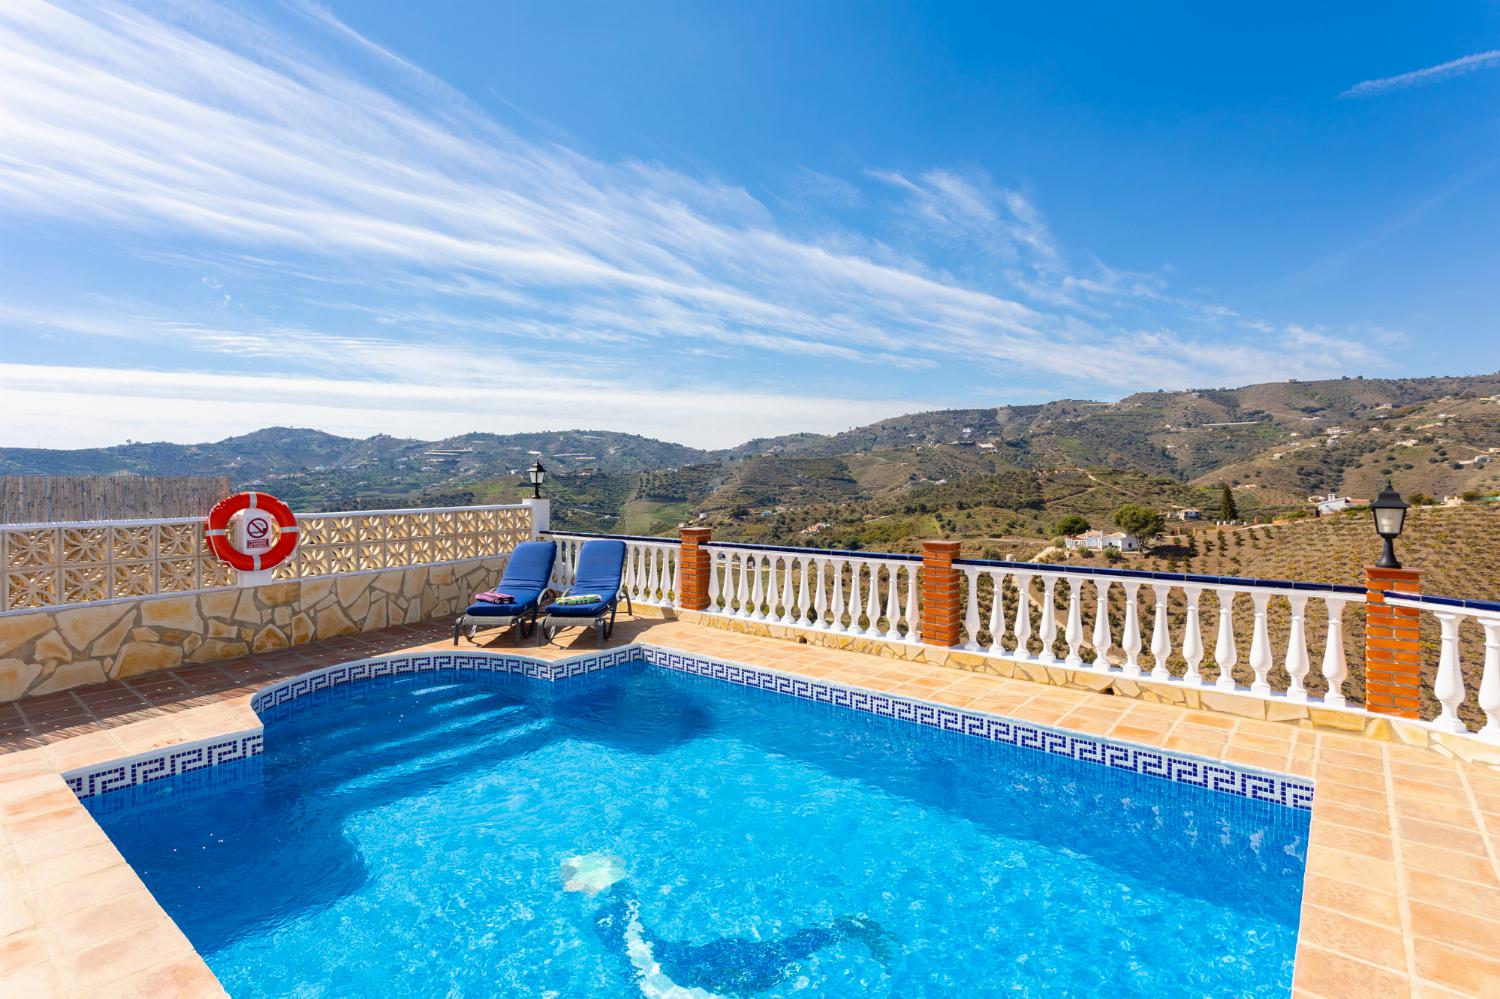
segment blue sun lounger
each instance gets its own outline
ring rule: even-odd
[[[542,621],[545,637],[550,642],[563,627],[594,626],[600,644],[612,634],[618,600],[624,595],[628,612],[633,613],[629,595],[621,589],[626,553],[625,543],[617,540],[591,540],[585,542],[580,550],[573,584],[565,595],[597,595],[599,599],[588,603],[568,604],[553,602],[542,611],[545,616]]]
[[[529,636],[534,629],[541,597],[547,591],[556,555],[556,544],[552,541],[529,541],[518,544],[507,561],[502,578],[496,589],[513,596],[513,602],[504,604],[475,601],[454,623],[454,645],[458,644],[459,635],[466,629],[470,642],[480,629],[507,627],[518,623],[518,639]]]

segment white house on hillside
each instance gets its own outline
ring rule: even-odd
[[[1352,507],[1368,505],[1369,501],[1365,499],[1341,496],[1331,492],[1326,496],[1320,496],[1314,495],[1309,497],[1309,502],[1314,505],[1318,516],[1323,516],[1343,511]]]
[[[1113,547],[1122,552],[1136,552],[1140,550],[1140,541],[1136,536],[1123,531],[1106,532],[1096,529],[1065,539],[1065,547],[1069,550],[1087,549],[1101,551],[1108,547]]]

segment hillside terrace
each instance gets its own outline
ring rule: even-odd
[[[1104,736],[1188,760],[1216,760],[1311,784],[1312,828],[1297,956],[1296,995],[1492,994],[1500,973],[1491,942],[1500,938],[1500,603],[1424,595],[1419,571],[1369,569],[1366,586],[966,559],[955,542],[928,542],[919,556],[718,543],[705,528],[684,528],[679,538],[627,538],[626,588],[637,607],[605,647],[671,650],[802,678],[810,692],[830,683],[910,702],[1005,717],[1062,733]],[[202,552],[202,525],[194,520],[15,526],[0,529],[5,601],[0,624],[0,822],[0,994],[221,995],[212,975],[89,816],[76,795],[218,763],[209,746],[235,745],[223,758],[259,751],[260,722],[250,699],[273,683],[355,662],[392,663],[454,653],[449,622],[475,592],[493,584],[509,550],[526,537],[551,537],[561,548],[553,585],[567,587],[584,536],[548,532],[546,500],[518,505],[303,516],[302,545],[272,580],[246,586]],[[458,652],[556,663],[596,652],[592,631],[547,644],[490,632]],[[1429,650],[1419,640],[1423,620],[1435,622],[1439,642]],[[1361,641],[1351,644],[1345,622],[1362,620]]]

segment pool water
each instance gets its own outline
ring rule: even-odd
[[[1307,813],[637,663],[550,684],[507,674],[435,671],[350,684],[290,702],[267,713],[264,756],[86,800],[99,821],[236,999],[263,996],[1176,996],[1289,994],[1308,825]]]

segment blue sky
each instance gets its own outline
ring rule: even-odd
[[[1321,376],[1471,373],[1500,366],[1500,5],[1049,5],[332,3],[9,3],[0,8],[0,444],[70,447],[143,440],[200,441],[275,424],[432,438],[463,432],[605,427],[713,447],[794,430],[832,431],[903,412]]]

